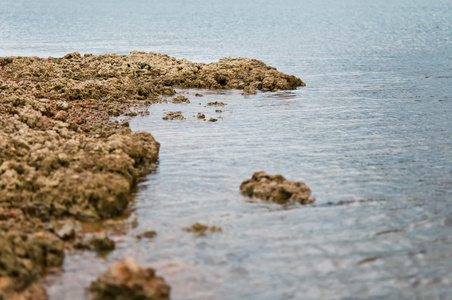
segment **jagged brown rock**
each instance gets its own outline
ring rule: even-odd
[[[263,171],[254,173],[251,179],[243,181],[240,187],[241,193],[252,198],[257,198],[266,201],[274,202],[280,204],[284,204],[290,202],[297,202],[303,204],[309,204],[314,202],[315,198],[310,198],[311,192],[310,188],[304,182],[296,182],[288,180],[281,175],[270,175]]]
[[[149,231],[145,231],[140,234],[136,235],[137,240],[138,239],[145,238],[151,239],[157,236],[157,232],[153,230],[147,230]]]
[[[214,101],[216,102],[209,102],[208,101],[207,106],[224,106],[227,104],[223,102]]]
[[[43,274],[48,268],[57,267],[61,266],[64,256],[64,245],[62,241],[54,235],[48,232],[42,231],[28,234],[14,230],[10,230],[5,232],[0,230],[0,278],[5,277],[9,277],[12,281],[10,285],[14,291],[18,291],[22,290],[39,276]]]
[[[170,299],[170,287],[166,283],[163,278],[155,275],[155,271],[151,268],[144,269],[139,266],[133,257],[129,257],[115,264],[105,273],[99,276],[96,281],[92,283],[88,289],[89,295],[92,300],[125,300],[130,299],[153,300],[163,300]]]
[[[51,215],[59,217],[72,216],[79,220],[92,221],[115,216],[121,214],[131,198],[130,191],[135,180],[148,172],[150,165],[157,160],[159,145],[149,133],[137,132],[120,132],[104,138],[74,133],[67,128],[64,123],[57,123],[45,130],[36,130],[14,117],[10,117],[0,120],[0,147],[0,204],[6,204],[21,208],[27,215],[48,219]],[[31,111],[26,115],[41,117],[38,113]]]
[[[185,118],[182,114],[182,112],[180,111],[168,111],[170,112],[166,112],[164,117],[161,118],[164,120],[184,120]]]
[[[195,223],[189,227],[183,228],[183,230],[187,232],[191,232],[195,234],[195,235],[202,236],[206,235],[207,231],[213,232],[217,232],[222,231],[222,228],[221,228],[217,226],[209,226],[205,224],[197,222]]]
[[[181,103],[190,103],[189,99],[186,97],[182,95],[177,95],[179,96],[174,97],[171,102],[176,104]]]
[[[89,237],[84,237],[84,236],[77,238],[77,240],[73,243],[73,247],[76,249],[83,250],[91,250],[100,253],[114,250],[115,248],[115,242],[108,237],[107,235],[103,234],[94,234],[93,236]]]
[[[123,214],[132,198],[131,191],[137,180],[148,172],[157,159],[160,145],[149,133],[133,132],[129,129],[127,120],[122,123],[112,121],[110,117],[125,114],[132,117],[138,114],[149,114],[149,110],[141,111],[146,105],[164,101],[161,96],[174,96],[177,88],[243,89],[251,94],[257,90],[268,91],[294,88],[305,85],[299,78],[281,73],[260,61],[247,58],[224,58],[212,64],[195,63],[161,54],[134,51],[129,55],[81,55],[76,52],[68,54],[61,58],[15,57],[0,57],[0,228],[2,237],[20,234],[30,235],[31,222],[22,221],[31,218],[45,222],[54,219],[70,217],[83,221],[95,221]],[[26,285],[42,273],[43,268],[34,268],[31,274],[25,268],[5,275],[22,285]],[[10,251],[6,243],[0,250],[0,257],[11,257],[11,261],[22,261],[21,254]],[[175,101],[186,101],[185,96],[177,96]]]

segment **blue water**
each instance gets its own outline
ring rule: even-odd
[[[149,130],[162,145],[158,167],[140,184],[133,209],[139,225],[124,235],[113,235],[119,248],[104,260],[88,253],[70,252],[65,262],[65,273],[48,277],[46,285],[51,299],[83,299],[83,288],[115,261],[126,256],[134,256],[144,265],[154,267],[171,285],[173,299],[452,299],[452,1],[266,1],[48,1],[0,1],[0,56],[14,55],[59,56],[76,50],[83,54],[126,53],[135,50],[158,52],[199,62],[210,62],[226,56],[258,58],[284,72],[301,77],[308,86],[292,91],[243,96],[237,91],[187,91],[191,104],[159,104],[149,107],[150,116],[131,119],[132,130]],[[288,178],[307,182],[317,200],[313,206],[287,208],[248,201],[237,191],[240,183],[259,170],[282,174]],[[180,229],[198,221],[223,227],[223,232],[196,238]],[[182,121],[163,121],[164,112],[180,110],[187,119]],[[158,232],[156,239],[137,241],[134,235],[151,228]],[[223,117],[214,123],[203,122],[194,117],[200,111],[208,117]],[[227,106],[218,108],[205,106],[208,101],[224,101]],[[195,92],[205,94],[202,98],[194,97]],[[339,206],[340,201],[357,201]]]

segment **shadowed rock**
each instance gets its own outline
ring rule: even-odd
[[[96,281],[92,283],[88,289],[89,295],[92,300],[127,300],[131,299],[150,300],[161,300],[170,299],[170,287],[167,285],[162,277],[155,276],[155,271],[151,268],[144,269],[139,266],[133,257],[129,257],[115,264],[105,273],[99,276]]]
[[[281,175],[270,175],[263,171],[261,171],[253,174],[252,178],[244,181],[241,185],[240,188],[241,193],[251,198],[257,198],[266,201],[274,202],[280,204],[284,204],[290,202],[298,202],[302,204],[309,204],[314,202],[315,198],[310,198],[311,192],[310,188],[305,183],[292,181],[286,179]]]
[[[11,279],[13,290],[20,291],[33,281],[37,276],[41,275],[49,268],[61,266],[64,256],[64,244],[58,237],[48,232],[39,232],[31,234],[20,233],[16,231],[11,230],[7,232],[0,231],[0,278],[7,277]]]

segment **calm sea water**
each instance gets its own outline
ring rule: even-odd
[[[451,299],[452,293],[452,1],[433,1],[266,1],[42,1],[0,1],[0,56],[13,55],[61,56],[72,51],[83,53],[127,53],[134,49],[165,53],[171,56],[202,62],[214,61],[225,56],[245,56],[260,59],[284,72],[301,77],[308,85],[297,90],[245,96],[236,91],[187,91],[191,104],[160,104],[149,107],[151,115],[131,120],[131,129],[150,131],[162,145],[158,167],[139,187],[133,213],[139,225],[126,234],[113,236],[119,249],[103,259],[88,253],[70,252],[65,262],[65,273],[48,277],[46,281],[51,299],[83,299],[83,288],[117,259],[131,255],[144,265],[154,267],[172,286],[173,299]],[[282,174],[290,179],[304,181],[310,186],[317,201],[314,205],[289,207],[249,202],[238,193],[240,183],[259,170]],[[223,227],[223,232],[196,237],[181,230],[197,221]],[[187,119],[182,121],[163,121],[163,112],[181,110]],[[134,235],[151,228],[159,233],[153,240],[135,240]],[[194,117],[200,111],[208,117],[223,117],[214,123],[203,122]],[[207,107],[209,101],[227,102],[225,107]],[[193,96],[197,92],[204,94],[202,98]],[[352,200],[351,204],[337,205]]]

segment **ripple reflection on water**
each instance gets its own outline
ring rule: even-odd
[[[130,123],[133,130],[150,131],[161,144],[160,159],[155,171],[140,185],[135,206],[139,226],[123,236],[116,236],[117,250],[103,261],[87,254],[70,256],[65,261],[66,274],[48,290],[51,295],[64,295],[63,287],[76,289],[87,285],[112,262],[126,256],[134,256],[144,265],[153,267],[172,285],[172,299],[322,299],[351,297],[446,298],[452,294],[452,251],[451,222],[452,206],[448,201],[451,195],[451,165],[444,162],[452,161],[451,142],[442,138],[442,131],[432,136],[430,129],[440,127],[444,113],[432,118],[434,111],[422,110],[426,102],[402,101],[397,103],[386,101],[331,99],[315,102],[303,95],[303,90],[243,96],[236,91],[189,91],[190,104],[157,104],[150,107],[151,115],[132,119]],[[310,186],[317,201],[314,205],[283,207],[276,205],[249,201],[239,194],[239,184],[258,170],[282,174],[290,179],[304,181]],[[224,231],[199,238],[181,229],[197,222],[221,226]],[[164,111],[181,110],[187,119],[182,121],[163,121]],[[135,240],[134,235],[152,229],[159,233],[153,240]],[[219,100],[228,104],[218,113],[205,103]],[[218,122],[210,123],[195,118],[199,111],[208,117],[222,117]],[[82,279],[76,277],[76,271],[89,265],[93,271]],[[203,92],[204,98],[193,97],[196,92]],[[443,134],[450,135],[450,129],[445,129]]]
[[[450,185],[441,186],[452,167],[439,162],[451,160],[451,142],[429,134],[429,127],[436,125],[429,112],[419,113],[425,103],[405,101],[396,104],[385,101],[357,101],[340,99],[319,103],[309,102],[299,90],[242,97],[238,92],[224,91],[217,93],[203,91],[205,97],[196,102],[222,101],[227,103],[222,114],[215,114],[213,108],[195,104],[178,107],[188,119],[171,123],[160,120],[163,109],[175,110],[171,103],[152,106],[150,116],[131,120],[132,129],[150,131],[162,145],[158,170],[149,176],[148,186],[138,193],[137,210],[140,225],[137,231],[153,228],[159,232],[158,238],[123,251],[132,254],[143,247],[148,249],[141,259],[157,268],[173,286],[173,297],[180,299],[236,299],[331,298],[352,296],[433,297],[450,295],[452,259],[450,229],[446,224],[452,210],[445,197],[450,195]],[[317,200],[316,205],[287,209],[271,204],[249,203],[238,192],[239,183],[261,169],[271,173],[281,173],[290,179],[306,181]],[[197,221],[220,226],[224,232],[198,238],[179,230]],[[199,112],[225,118],[213,124],[200,121],[191,116]],[[361,199],[381,199],[386,201],[357,202],[338,206],[328,204]]]

